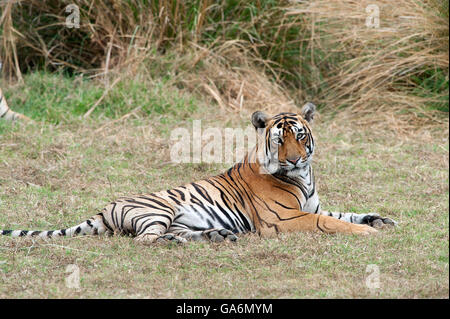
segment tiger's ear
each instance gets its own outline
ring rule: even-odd
[[[307,122],[312,123],[316,109],[316,107],[313,103],[309,102],[303,106],[301,111],[301,115]]]
[[[258,129],[264,128],[266,127],[266,123],[269,118],[265,113],[260,111],[257,111],[252,114],[252,116],[251,121],[255,128]]]

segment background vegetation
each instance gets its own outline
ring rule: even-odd
[[[103,80],[104,86],[111,87],[117,77],[125,78],[139,73],[155,79],[163,78],[180,87],[210,96],[218,104],[233,111],[264,105],[268,109],[284,104],[300,104],[305,100],[312,100],[324,109],[335,111],[347,108],[361,120],[367,115],[377,114],[383,122],[388,118],[402,124],[424,120],[420,123],[442,122],[442,112],[448,113],[448,1],[430,0],[402,0],[394,6],[390,0],[375,1],[381,14],[379,28],[370,28],[366,25],[368,1],[335,0],[293,1],[252,1],[172,0],[150,1],[143,0],[111,1],[51,1],[24,0],[2,2],[1,29],[1,59],[3,63],[3,78],[22,80],[22,74],[34,70],[59,70],[68,75],[81,74]],[[80,12],[80,28],[68,28],[65,23],[69,13],[64,10],[68,4],[78,5]]]
[[[76,238],[45,241],[0,237],[0,298],[45,298],[143,298],[286,298],[311,297],[448,298],[449,286],[448,73],[448,1],[385,0],[369,1],[332,0],[289,1],[133,0],[0,1],[0,58],[3,65],[1,87],[11,108],[36,120],[29,125],[0,122],[0,228],[52,229],[79,223],[119,196],[162,190],[218,173],[228,167],[218,164],[175,165],[169,161],[170,132],[173,127],[191,128],[193,119],[201,119],[203,127],[247,127],[251,112],[258,109],[274,112],[298,109],[307,99],[320,106],[313,128],[318,145],[314,163],[318,190],[325,210],[364,212],[376,211],[399,221],[400,227],[381,230],[377,236],[363,237],[298,233],[263,240],[253,235],[242,236],[236,244],[189,243],[183,246],[138,246],[129,238]],[[67,4],[77,4],[81,11],[80,28],[67,28]],[[66,287],[67,266],[73,264],[80,268],[81,289]],[[380,8],[380,28],[366,27],[367,6],[375,2]],[[366,284],[368,264],[380,267],[380,288],[370,290]]]

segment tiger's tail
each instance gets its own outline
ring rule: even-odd
[[[99,213],[91,218],[79,224],[72,227],[66,229],[52,230],[43,231],[21,230],[0,230],[0,235],[8,235],[12,237],[30,237],[53,238],[66,236],[67,237],[72,237],[80,235],[100,235],[106,233],[111,233],[111,230],[107,227],[103,221],[103,214]]]
[[[31,119],[22,114],[12,111],[9,107],[4,97],[1,88],[0,91],[0,119],[3,119],[11,121],[20,120],[27,121],[31,121]]]

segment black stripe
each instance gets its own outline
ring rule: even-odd
[[[132,227],[136,234],[142,233],[141,230],[146,221],[144,220],[139,227],[140,228],[135,228],[137,227],[137,223],[142,219],[149,219],[149,217],[151,217],[156,216],[165,218],[169,220],[169,223],[165,223],[161,221],[155,221],[150,224],[158,223],[165,226],[167,229],[171,222],[172,224],[172,219],[171,217],[167,215],[150,213],[148,214],[144,214],[133,217],[131,221]]]
[[[138,228],[140,229],[136,231],[136,234],[139,235],[145,232],[146,229],[154,225],[161,225],[167,228],[167,224],[164,223],[160,221],[154,221],[148,224],[142,229],[142,227],[144,224],[144,223]]]
[[[317,205],[314,215],[315,214],[317,214],[320,206],[320,204]]]
[[[172,209],[166,205],[163,204],[159,206],[164,206],[162,207],[156,206],[152,204],[139,201],[138,201],[135,199],[128,199],[130,200],[126,200],[130,203],[141,205],[145,207],[149,207],[150,208],[164,211],[170,214],[174,213],[173,212],[173,209]],[[142,199],[152,201],[150,198],[139,197]],[[170,210],[165,209],[164,207],[170,208],[168,209]],[[141,207],[137,207],[137,206],[134,208],[143,208]],[[160,203],[157,201],[153,200],[153,202],[157,202]]]
[[[136,208],[143,208],[139,206],[129,205],[125,205],[122,207],[121,216],[121,222],[118,228],[121,229],[123,228],[124,222],[126,217],[129,212]],[[125,212],[123,211],[127,208],[131,208]]]
[[[176,198],[176,197],[168,195],[170,196],[168,197],[176,203],[176,204],[181,206],[183,204],[178,200]]]
[[[308,200],[309,196],[309,195],[304,185],[293,179],[287,176],[279,174],[275,173],[277,174],[272,174],[273,177],[281,181],[291,185],[297,186],[301,191],[306,200]],[[278,187],[278,188],[283,189],[283,188]]]
[[[247,219],[243,213],[236,207],[236,204],[234,204],[234,208],[240,218],[240,220],[244,225],[244,229],[250,231],[251,231],[251,227]]]
[[[138,196],[138,198],[144,199],[150,201],[154,203],[168,209],[173,212],[174,211],[173,208],[165,204],[160,201],[153,198],[148,197],[144,196]],[[148,206],[149,205],[151,204],[147,204],[140,202],[139,202],[133,199],[133,202],[144,205]],[[153,207],[154,209],[154,206],[150,206]],[[161,198],[162,199],[164,200],[165,199]],[[163,209],[161,208],[160,208],[158,209]],[[160,198],[159,196],[158,198]]]
[[[219,208],[219,209],[231,223],[234,229],[239,229],[239,228],[235,221],[221,205],[217,202],[215,202],[215,206]]]
[[[323,232],[326,232],[319,226],[319,222],[320,216],[319,214],[317,217],[317,225],[316,225],[319,230]]]
[[[169,189],[169,190],[166,191],[167,193],[173,196],[177,196],[173,193],[173,191]]]
[[[8,107],[7,109],[0,117],[1,118],[3,118],[10,110]]]
[[[116,215],[114,211],[115,211],[117,204],[117,202],[112,203],[113,207],[112,207],[110,212],[111,216],[111,218],[114,228],[118,228],[118,222],[117,220],[117,224],[115,220],[115,215]]]
[[[202,186],[195,183],[192,183],[192,185],[199,194],[206,200],[211,204],[215,204],[209,195],[207,190],[203,187]]]
[[[213,209],[214,208],[206,208],[206,211],[211,218],[216,221],[219,222],[222,227],[229,230],[233,229],[233,227],[219,216]]]
[[[101,217],[102,217],[102,221],[104,225],[108,230],[112,232],[114,231],[112,227],[109,224],[102,213],[100,213]],[[65,234],[65,229],[64,231],[64,236]]]
[[[183,192],[177,189],[172,189],[175,191],[179,194],[183,202],[184,200],[185,202],[185,196]]]
[[[286,192],[291,194],[296,200],[299,206],[300,210],[304,209],[303,208],[303,206],[301,202],[298,198],[297,195],[290,191],[284,188],[277,186],[274,187],[282,190]]]
[[[195,204],[203,208],[205,208],[205,207],[202,201],[196,197],[196,196],[191,193],[190,194],[191,200],[190,198],[191,203]]]
[[[218,177],[223,179],[229,186],[227,188],[226,186],[221,184],[220,182],[216,180],[215,182],[217,182],[223,189],[223,193],[225,192],[232,197],[235,201],[239,201],[242,207],[243,206],[245,205],[245,202],[241,194],[235,186],[231,184],[230,183],[225,177],[223,174],[218,176]],[[222,192],[222,190],[220,190],[220,188],[215,185],[212,186],[214,186],[220,191]],[[230,192],[229,188],[234,191],[235,192]],[[235,196],[236,194],[237,196],[237,197]]]
[[[275,200],[274,202],[278,205],[286,209],[294,210],[298,208],[296,208],[286,206],[279,202]]]
[[[275,118],[285,115],[289,115],[296,116],[296,114],[291,112],[282,112],[278,114],[273,117]]]

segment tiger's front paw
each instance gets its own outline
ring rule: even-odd
[[[382,228],[386,226],[386,225],[393,226],[397,226],[398,222],[390,218],[385,218],[376,213],[368,213],[362,220],[362,224],[366,224],[372,227],[378,228]]]
[[[379,231],[378,230],[370,226],[366,225],[358,225],[354,224],[352,228],[352,232],[353,234],[362,235],[368,235],[375,234]]]

